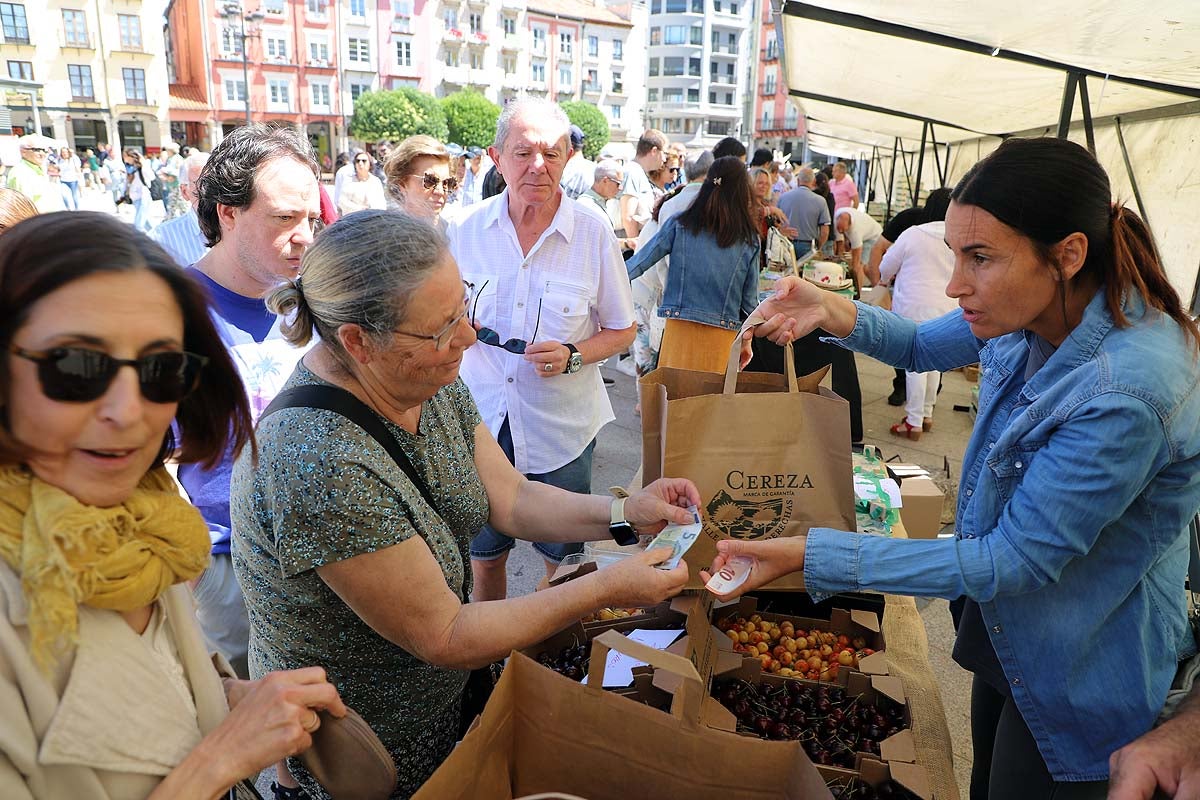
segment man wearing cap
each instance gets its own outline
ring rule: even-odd
[[[165,219],[171,219],[179,217],[187,213],[191,206],[182,197],[180,189],[181,179],[184,169],[183,160],[179,153],[179,145],[173,141],[169,140],[162,145],[163,159],[157,173],[163,184],[162,200],[165,212]]]
[[[466,168],[460,193],[462,207],[469,206],[482,200],[483,181],[487,171],[484,167],[483,162],[484,151],[481,147],[473,146],[467,149],[466,158],[467,156]]]
[[[582,146],[586,136],[577,125],[571,125],[569,130],[572,155],[565,167],[561,181],[561,186],[565,194],[573,199],[577,199],[594,184],[596,163],[588,159],[584,155]]]
[[[67,210],[60,186],[51,181],[48,172],[48,161],[49,153],[55,144],[54,140],[37,133],[24,135],[17,140],[22,160],[9,171],[5,186],[20,192],[32,202],[40,213],[46,213]]]

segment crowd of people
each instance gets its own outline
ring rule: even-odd
[[[590,540],[638,541],[702,502],[687,475],[661,479],[625,498],[591,495],[596,434],[614,417],[599,365],[629,351],[640,375],[662,365],[722,372],[744,321],[755,312],[766,320],[741,341],[743,367],[782,370],[782,345],[796,343],[798,360],[867,353],[907,373],[906,437],[926,429],[939,372],[981,360],[985,368],[978,420],[966,454],[954,539],[910,542],[814,528],[804,539],[720,543],[715,569],[736,554],[755,558],[746,591],[797,570],[815,598],[859,588],[954,599],[956,661],[974,673],[972,798],[1145,797],[1200,782],[1200,697],[1151,733],[1179,664],[1196,653],[1182,592],[1187,526],[1200,504],[1200,332],[1169,285],[1149,231],[1131,211],[1112,203],[1107,175],[1087,150],[1062,140],[1010,140],[898,231],[862,229],[854,180],[837,164],[823,196],[812,167],[791,168],[730,138],[703,152],[674,152],[662,132],[646,130],[631,160],[581,158],[583,135],[554,103],[521,99],[502,110],[492,146],[476,153],[420,136],[350,152],[327,189],[310,145],[291,130],[250,124],[170,166],[186,208],[150,234],[100,212],[46,213],[24,179],[47,173],[48,149],[23,139],[31,167],[0,193],[0,534],[1,794],[6,797],[214,797],[267,769],[276,799],[329,796],[301,758],[323,718],[356,710],[377,734],[398,772],[393,797],[410,797],[449,754],[476,709],[465,700],[473,674],[602,607],[649,606],[681,591],[688,566],[660,570],[661,548],[532,595],[508,598],[505,563],[516,538],[532,542],[549,573]],[[895,313],[786,277],[759,303],[763,244],[774,228],[802,255],[838,239],[864,275],[895,278]],[[134,182],[165,171],[126,151]]]

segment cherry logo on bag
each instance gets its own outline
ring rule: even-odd
[[[710,526],[723,536],[712,538],[731,538],[745,540],[773,538],[782,534],[792,517],[793,501],[792,497],[776,497],[758,501],[738,499],[721,489],[706,506],[706,527]]]

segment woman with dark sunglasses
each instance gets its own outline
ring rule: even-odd
[[[321,663],[343,696],[370,724],[396,761],[399,779],[393,798],[409,797],[449,754],[461,732],[462,697],[469,670],[487,665],[516,649],[531,645],[601,606],[633,607],[657,602],[684,588],[687,566],[660,571],[661,551],[649,551],[587,576],[522,597],[471,604],[470,540],[485,522],[512,536],[545,543],[608,539],[621,518],[649,533],[688,515],[677,504],[699,503],[691,481],[663,479],[623,501],[581,494],[528,480],[515,470],[485,425],[459,373],[464,350],[476,344],[469,296],[445,238],[428,225],[396,212],[363,211],[328,227],[304,256],[302,280],[279,288],[268,297],[269,307],[293,321],[283,329],[294,345],[303,346],[316,334],[320,341],[302,358],[284,390],[322,386],[345,401],[365,403],[367,419],[386,428],[380,439],[338,412],[299,405],[279,408],[259,420],[257,464],[248,452],[236,463],[232,480],[233,560],[247,600],[251,629],[250,664],[252,675],[303,663]],[[294,759],[288,766],[311,799],[327,796]],[[415,481],[386,448],[389,440],[407,459]],[[494,335],[491,345],[520,350],[524,343]]]
[[[0,797],[213,798],[283,757],[306,749],[319,722],[315,708],[345,714],[337,692],[317,667],[274,675],[260,682],[221,680],[203,643],[186,582],[203,572],[211,551],[207,525],[183,498],[162,463],[169,453],[181,461],[216,462],[227,448],[251,442],[251,419],[238,375],[210,321],[205,295],[159,246],[110,215],[66,211],[22,221],[0,239],[0,408],[0,693]],[[176,452],[171,420],[186,430],[186,444]]]
[[[383,184],[372,172],[372,157],[364,151],[357,151],[352,160],[353,174],[343,181],[338,199],[338,210],[341,217],[365,209],[385,209],[387,206]]]
[[[410,215],[436,225],[444,231],[446,224],[440,217],[450,197],[457,189],[460,181],[451,174],[451,158],[444,144],[429,136],[417,135],[401,141],[391,152],[385,166],[388,188],[401,210]]]

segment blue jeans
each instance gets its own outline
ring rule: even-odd
[[[152,200],[147,190],[140,200],[134,202],[135,212],[135,216],[134,225],[135,229],[141,232],[148,232],[152,227],[148,218],[149,210]]]
[[[545,474],[525,474],[527,479],[555,486],[575,493],[590,494],[593,456],[596,443],[594,438],[579,456],[564,466]],[[488,561],[497,559],[515,546],[515,540],[486,524],[472,540],[470,547],[470,555],[473,560]],[[533,547],[548,561],[559,563],[568,555],[582,551],[583,543],[560,543],[532,542]],[[506,417],[497,436],[497,441],[510,462],[514,462],[514,452],[509,422]]]
[[[798,259],[808,254],[812,248],[812,242],[809,240],[795,240],[793,243],[796,256]]]

